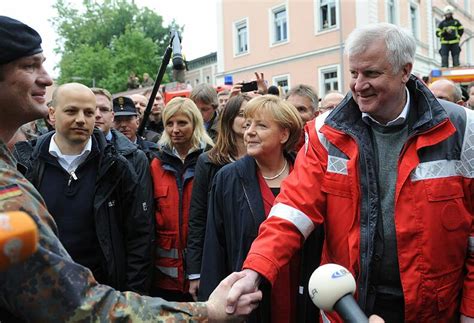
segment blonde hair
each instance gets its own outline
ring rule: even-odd
[[[162,111],[162,120],[165,128],[168,120],[178,113],[183,113],[191,121],[193,128],[193,133],[191,140],[192,147],[199,148],[202,142],[213,147],[214,143],[205,130],[202,115],[194,102],[188,98],[178,97],[171,99]],[[173,147],[169,134],[164,130],[158,143],[163,146]]]
[[[265,95],[256,97],[249,101],[246,106],[244,112],[245,118],[251,118],[257,115],[268,113],[277,124],[284,129],[289,129],[289,137],[287,141],[283,146],[283,150],[287,152],[291,151],[300,139],[303,126],[303,122],[298,112],[294,106],[274,95]]]

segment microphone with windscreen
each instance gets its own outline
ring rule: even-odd
[[[314,304],[324,311],[336,311],[345,322],[363,323],[368,322],[368,318],[358,305],[353,296],[356,289],[356,285],[353,275],[345,268],[336,264],[327,264],[317,268],[310,278],[308,286],[309,290],[309,294]]]
[[[182,55],[181,48],[181,39],[179,33],[175,30],[171,30],[172,44],[172,65],[173,77],[176,82],[185,83],[185,73],[186,67],[185,62]]]

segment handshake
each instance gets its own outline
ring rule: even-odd
[[[245,268],[242,272],[234,273],[223,280],[210,296],[207,305],[208,313],[210,322],[227,321],[241,321],[257,307],[262,297],[262,293],[258,289],[261,278],[257,272]],[[351,295],[355,289],[355,283],[354,279],[347,270],[340,266],[331,264],[319,267],[312,276],[309,283],[309,290],[319,289],[321,294],[317,297],[312,297],[313,302],[321,308],[328,310],[336,309],[339,314],[348,322],[356,321],[358,322],[381,323],[385,322],[380,317],[373,315],[368,319],[356,304]],[[348,275],[343,279],[338,279],[338,283],[334,284],[329,281],[327,275],[335,270],[341,271],[341,267]],[[346,299],[351,298],[351,302]]]

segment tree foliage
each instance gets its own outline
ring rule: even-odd
[[[171,28],[182,29],[173,22],[168,26],[163,26],[163,18],[148,8],[138,8],[133,1],[121,0],[106,0],[102,2],[90,0],[84,0],[81,10],[75,8],[64,0],[57,0],[54,6],[57,12],[57,16],[51,20],[59,36],[58,45],[56,51],[62,55],[59,65],[60,71],[58,80],[59,84],[75,81],[91,86],[105,87],[113,93],[126,90],[128,75],[133,72],[140,76],[147,71],[151,76],[155,75],[161,62],[161,58],[169,42],[169,32]],[[166,74],[164,82],[169,79]]]

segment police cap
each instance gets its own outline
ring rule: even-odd
[[[136,116],[138,115],[134,103],[130,98],[122,96],[121,96],[114,99],[113,100],[113,108],[115,116]]]
[[[0,16],[0,65],[5,64],[20,58],[33,55],[42,52],[41,44],[42,40],[39,34],[33,29],[20,21],[4,16]]]

